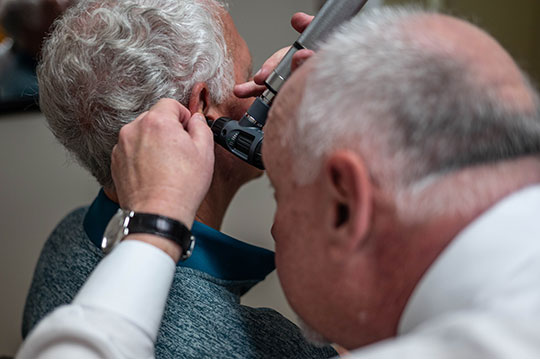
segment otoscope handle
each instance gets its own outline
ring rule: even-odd
[[[367,0],[328,0],[311,23],[300,36],[267,80],[266,85],[274,94],[278,93],[281,87],[291,74],[291,67],[293,55],[299,50],[304,49],[316,50],[321,42],[325,40],[327,36],[341,24],[355,16],[362,8],[366,4]]]

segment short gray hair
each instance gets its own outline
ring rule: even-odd
[[[536,102],[535,111],[523,110],[511,103],[504,103],[494,89],[497,85],[477,81],[469,66],[450,53],[427,48],[404,30],[403,22],[413,16],[427,13],[413,8],[382,8],[359,16],[345,26],[322,46],[311,75],[307,81],[305,94],[292,129],[295,156],[298,181],[307,183],[317,175],[325,155],[338,148],[354,149],[363,154],[374,179],[395,193],[413,186],[431,177],[477,164],[494,162],[540,152],[540,110],[538,98],[525,76],[523,78]]]
[[[38,67],[38,74],[41,108],[54,135],[103,186],[113,186],[110,170],[110,157],[121,127],[133,120],[162,98],[172,98],[187,106],[193,86],[199,82],[207,83],[211,97],[220,104],[231,94],[234,83],[232,56],[229,52],[220,15],[224,4],[215,0],[83,0],[66,12],[62,19],[55,24],[55,29],[43,48],[42,59]]]

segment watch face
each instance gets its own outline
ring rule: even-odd
[[[105,230],[104,235],[101,246],[102,251],[106,254],[110,252],[116,244],[118,244],[128,233],[128,226],[131,216],[132,212],[119,209],[116,214],[112,217],[107,226]]]
[[[189,238],[189,245],[187,245],[187,249],[184,247],[183,246],[184,252],[181,258],[182,261],[186,260],[191,257],[192,254],[195,246],[196,240],[196,238],[192,235],[190,235]]]

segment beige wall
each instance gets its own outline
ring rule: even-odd
[[[445,0],[445,6],[451,12],[469,19],[494,36],[511,54],[526,72],[532,76],[537,84],[540,80],[540,2],[536,0],[515,0],[511,1],[495,0]]]
[[[532,77],[535,84],[540,86],[540,0],[515,0],[511,1],[499,0],[385,0],[386,5],[420,3],[426,5],[439,4],[445,12],[462,17],[476,24],[490,33],[505,47],[523,69]]]
[[[40,113],[0,116],[0,289],[1,293],[0,306],[0,354],[13,354],[20,341],[20,327],[23,304],[35,263],[38,257],[42,244],[60,218],[70,210],[86,203],[97,193],[97,185],[89,176],[76,166],[70,164],[63,151],[48,132]]]
[[[25,297],[42,244],[55,225],[69,210],[89,203],[98,191],[98,186],[90,176],[70,160],[48,131],[39,112],[15,115],[0,114],[0,321],[0,355],[13,355],[20,343],[21,315]],[[253,53],[255,66],[260,66],[264,60],[273,50],[291,43],[296,35],[289,28],[289,18],[297,10],[313,13],[315,9],[313,0],[231,0],[230,10]],[[272,249],[273,245],[269,232],[274,210],[274,204],[267,180],[264,178],[245,187],[234,201],[224,223],[224,231],[256,244]],[[245,297],[244,301],[249,305],[273,307],[293,318],[279,287],[275,273]]]

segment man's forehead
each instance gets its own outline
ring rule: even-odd
[[[288,141],[290,123],[286,122],[302,120],[297,118],[298,109],[302,101],[303,96],[307,79],[313,68],[311,59],[295,71],[278,94],[271,109],[265,129],[265,137],[263,149],[263,155],[266,163],[268,161],[272,168],[276,158],[280,158],[279,163],[283,163],[285,155],[284,150],[288,153],[290,149],[284,149],[282,145]]]
[[[278,125],[283,121],[295,121],[297,111],[302,101],[305,90],[308,77],[314,67],[314,62],[309,60],[291,75],[289,79],[285,84],[277,96],[270,112],[269,120],[270,128]]]

